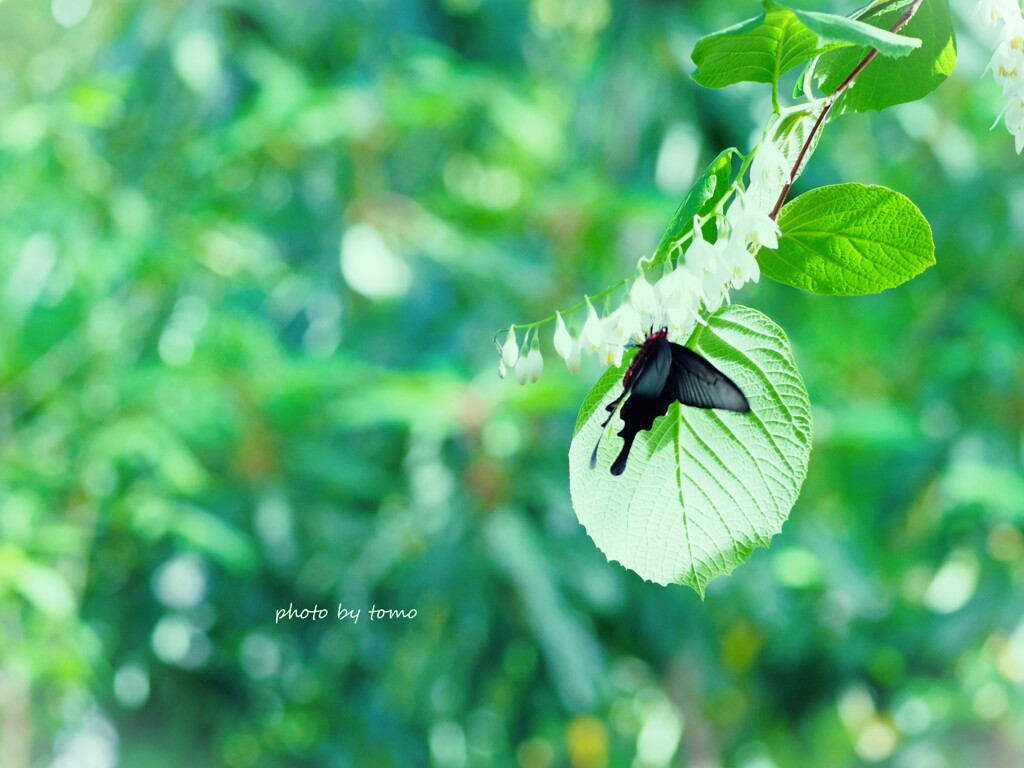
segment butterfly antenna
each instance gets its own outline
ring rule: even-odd
[[[611,405],[613,406],[609,412],[609,414],[605,420],[601,423],[600,427],[603,429],[607,426],[614,416],[618,410],[621,399],[614,401]]]
[[[600,443],[604,435],[602,434],[598,439],[592,452],[590,459],[589,466],[592,471],[596,468],[597,454]]]

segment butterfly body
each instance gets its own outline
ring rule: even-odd
[[[606,406],[609,416],[601,426],[605,427],[619,410],[624,426],[617,434],[623,438],[623,447],[610,469],[613,475],[621,475],[625,468],[630,450],[639,432],[650,430],[658,417],[665,415],[673,402],[700,408],[750,412],[748,399],[733,381],[703,357],[689,348],[669,341],[667,329],[663,328],[648,336],[624,375],[622,394]],[[591,468],[596,465],[597,444],[591,458]]]

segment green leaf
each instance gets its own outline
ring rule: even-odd
[[[855,19],[833,14],[793,10],[794,15],[818,36],[819,42],[843,43],[868,46],[877,49],[881,55],[889,57],[905,57],[922,46],[922,41],[916,38],[894,33]]]
[[[881,110],[887,107],[920,99],[938,87],[954,70],[957,56],[956,41],[947,0],[926,0],[900,34],[920,38],[922,46],[903,59],[875,58],[857,78],[854,84],[841,96],[832,112],[833,117],[847,110],[858,111]],[[823,93],[832,94],[869,52],[871,48],[859,46],[825,53],[814,65],[814,79]],[[861,20],[875,27],[888,29],[895,25],[910,4],[902,1],[877,3],[865,13]]]
[[[821,53],[816,35],[799,20],[792,11],[768,1],[764,3],[765,11],[760,18],[752,18],[719,32],[703,37],[695,44],[691,57],[697,68],[692,74],[693,79],[702,86],[709,88],[720,88],[739,82],[776,83],[783,73]]]
[[[23,562],[15,573],[15,585],[24,597],[31,602],[34,608],[51,619],[60,619],[71,615],[75,608],[75,598],[72,590],[66,579],[57,571],[48,567],[29,562]]]
[[[832,14],[797,11],[777,4],[771,0],[764,0],[764,12],[760,18],[753,18],[717,33],[701,38],[693,48],[692,58],[698,69],[692,75],[695,81],[708,88],[719,88],[742,81],[776,83],[785,72],[827,51],[852,45],[877,47],[884,55],[904,56],[921,43],[855,20]]]
[[[625,472],[617,478],[608,472],[622,444],[617,435],[603,439],[594,470],[588,466],[592,449],[602,433],[603,406],[619,393],[626,364],[605,373],[583,403],[569,454],[571,495],[578,518],[604,554],[649,580],[664,584],[674,582],[689,585],[702,595],[711,579],[730,572],[781,529],[797,497],[806,473],[811,444],[811,416],[807,393],[793,359],[785,333],[767,317],[750,308],[734,305],[712,315],[695,348],[735,381],[748,397],[752,410],[747,414],[683,407],[677,403],[636,441]]]
[[[239,529],[215,515],[198,508],[182,505],[172,524],[173,531],[180,536],[190,548],[198,549],[208,554],[229,570],[244,573],[251,572],[258,567],[259,559],[250,537]]]
[[[801,195],[783,207],[778,218],[781,233],[778,250],[761,249],[759,259],[762,273],[780,282],[817,293],[839,295],[858,295],[878,292],[894,287],[919,274],[935,262],[931,228],[921,211],[906,197],[886,187],[848,183],[817,188]]]
[[[669,254],[674,246],[692,230],[694,215],[706,217],[728,192],[732,166],[732,156],[738,151],[734,148],[729,148],[719,154],[696,180],[677,209],[670,224],[662,235],[655,253],[655,262]]]

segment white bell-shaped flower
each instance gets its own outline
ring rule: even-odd
[[[758,207],[771,209],[778,199],[790,175],[789,162],[783,152],[774,142],[766,140],[758,147],[751,165],[749,176],[750,182],[747,193],[747,198]]]
[[[1009,40],[1003,39],[997,45],[988,66],[991,70],[993,77],[1002,89],[1004,98],[1024,93],[1024,46],[1013,48]]]
[[[759,265],[755,256],[752,252],[746,241],[736,237],[730,236],[727,240],[727,245],[723,262],[726,266],[726,278],[731,289],[738,289],[749,281],[758,282],[760,275]]]
[[[1009,131],[1015,138],[1015,150],[1019,155],[1024,147],[1024,97],[1018,96],[1014,96],[1010,101],[1005,110],[1004,119],[1006,126]]]
[[[705,240],[698,217],[694,217],[694,223],[691,242],[684,255],[684,263],[695,275],[700,276],[715,269],[717,257],[714,245]]]
[[[686,264],[666,274],[657,284],[667,322],[674,328],[685,328],[696,320],[698,308],[703,297],[703,278],[694,273]]]
[[[992,24],[1003,23],[1021,16],[1021,11],[1017,0],[980,0],[977,10],[983,21]]]
[[[630,289],[629,302],[639,315],[641,320],[657,318],[661,313],[661,309],[656,292],[652,286],[641,272],[634,281]]]
[[[626,345],[608,344],[604,346],[601,355],[601,360],[603,364],[612,367],[616,367],[620,365],[624,356]]]
[[[724,253],[727,241],[723,240],[715,244],[720,246],[719,250],[723,255],[717,261],[715,271],[707,273],[703,280],[704,308],[709,313],[715,313],[728,298],[731,282],[731,267],[726,261]]]
[[[639,313],[630,302],[624,302],[604,320],[606,343],[614,342],[626,345],[632,339],[640,335],[642,327],[642,319]]]
[[[627,301],[603,318],[603,340],[599,353],[602,363],[609,365],[620,365],[625,350],[631,339],[639,335],[642,324],[640,313]]]
[[[775,250],[778,246],[778,237],[780,232],[777,223],[770,217],[770,211],[754,205],[742,192],[738,192],[726,213],[726,219],[730,228],[730,239],[735,237],[753,245],[755,250],[764,247]]]
[[[642,326],[642,320],[639,313],[630,302],[626,301],[607,316],[604,320],[604,341],[601,351],[602,361],[608,365],[620,365],[625,349],[632,339],[640,335]]]

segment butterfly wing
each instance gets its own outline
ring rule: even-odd
[[[652,429],[655,419],[665,414],[675,397],[668,394],[673,359],[669,341],[663,337],[655,340],[647,350],[642,365],[630,381],[631,386],[628,397],[620,412],[624,428],[618,433],[624,440],[623,446],[611,469],[612,475],[620,475],[624,471],[629,452],[638,432]]]
[[[616,475],[621,475],[625,468],[629,453],[637,434],[641,431],[650,430],[657,418],[666,414],[669,407],[674,398],[648,397],[638,396],[634,393],[623,406],[620,412],[624,427],[617,434],[624,439],[623,446],[611,468],[611,474]]]
[[[665,337],[661,336],[652,340],[651,345],[643,350],[644,356],[638,369],[629,380],[630,395],[651,398],[659,397],[663,390],[669,375],[672,363],[671,344]]]
[[[605,426],[624,399],[635,393],[645,397],[658,397],[663,390],[671,369],[672,358],[668,340],[661,336],[652,340],[642,348],[624,380],[624,388],[621,394],[605,407],[610,415],[601,427]]]
[[[671,372],[666,385],[667,390],[674,390],[674,398],[683,404],[699,408],[728,410],[739,412],[747,412],[751,410],[747,398],[736,384],[728,377],[700,355],[687,347],[666,341],[671,351]]]
[[[653,340],[642,351],[643,357],[637,363],[637,368],[627,379],[624,391],[609,407],[609,420],[614,414],[616,407],[626,398],[619,412],[623,423],[623,428],[618,434],[623,440],[623,445],[610,470],[613,475],[620,475],[624,472],[630,451],[637,435],[652,428],[655,420],[666,414],[670,405],[676,401],[694,407],[749,412],[750,408],[747,398],[735,383],[702,356],[687,347],[670,342],[663,336]],[[592,469],[596,461],[597,445],[590,461]]]

